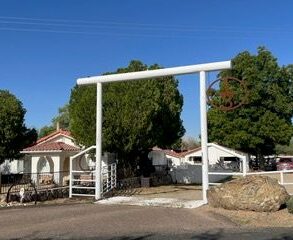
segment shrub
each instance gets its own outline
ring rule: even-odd
[[[289,200],[288,200],[286,205],[287,205],[288,212],[292,214],[293,214],[293,197],[291,196]]]

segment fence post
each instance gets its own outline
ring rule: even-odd
[[[247,157],[243,157],[242,160],[242,166],[243,176],[246,176],[247,174]]]
[[[111,188],[112,190],[115,186],[115,168],[114,164],[111,164]]]
[[[72,168],[73,170],[72,163],[73,159],[74,158],[70,157],[69,162],[69,198],[72,198],[72,193],[73,179]]]
[[[283,185],[284,183],[284,174],[281,170],[280,175],[280,184]]]
[[[113,167],[114,167],[114,188],[116,188],[117,184],[117,167],[116,162]]]

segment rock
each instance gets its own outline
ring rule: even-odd
[[[6,194],[0,194],[0,203],[2,203],[6,202]]]
[[[263,212],[269,212],[278,211],[282,205],[286,203],[290,197],[285,188],[279,184],[277,180],[266,176],[258,176],[248,176],[233,180],[229,182],[221,184],[220,186],[213,187],[208,190],[208,201],[210,206],[216,207],[220,207],[225,209],[236,210],[247,210]]]

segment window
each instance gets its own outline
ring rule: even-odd
[[[193,157],[189,157],[189,161],[193,161],[195,163],[202,163],[202,157],[200,156],[191,156]]]

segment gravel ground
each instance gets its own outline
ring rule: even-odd
[[[185,200],[202,200],[202,195],[201,186],[195,185],[165,185],[167,186],[162,186],[146,188],[140,188],[136,190],[134,196],[141,196],[149,198],[175,198]]]
[[[279,227],[288,227],[293,228],[293,214],[288,213],[288,209],[283,209],[276,212],[268,213],[261,212],[243,211],[227,210],[218,208],[214,208],[207,206],[201,207],[211,213],[220,215],[227,218],[239,226],[245,227],[249,227],[253,228],[260,227],[274,228]]]

